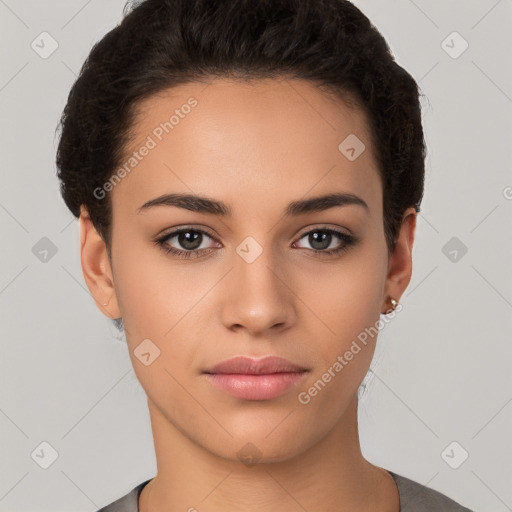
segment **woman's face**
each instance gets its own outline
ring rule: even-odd
[[[229,459],[251,456],[252,449],[262,461],[284,460],[307,450],[340,425],[349,406],[353,408],[359,387],[373,356],[376,337],[360,334],[377,325],[388,294],[398,299],[410,280],[409,253],[388,256],[383,227],[382,188],[364,114],[328,97],[306,81],[261,80],[250,84],[217,79],[207,86],[199,83],[181,85],[141,102],[120,182],[112,188],[113,221],[111,273],[113,284],[107,310],[112,319],[122,315],[134,370],[147,395],[152,418],[214,454]],[[236,355],[259,359],[268,355],[282,357],[307,370],[287,380],[274,377],[228,378],[217,378],[233,386],[226,392],[204,371]],[[166,194],[200,196],[204,201],[181,200],[179,204],[147,204]],[[93,289],[98,303],[107,302],[108,287]],[[329,201],[310,203],[311,199],[339,193],[339,204]],[[256,382],[253,394],[244,387],[249,380]],[[345,193],[353,200],[342,201]],[[391,275],[394,260],[397,272]],[[172,235],[179,228],[186,232]]]

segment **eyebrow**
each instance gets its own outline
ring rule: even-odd
[[[195,212],[227,217],[231,216],[232,212],[231,208],[225,203],[203,196],[191,194],[174,193],[172,194],[165,194],[145,202],[137,211],[137,215],[151,208],[159,206],[171,206],[181,208]],[[285,216],[297,216],[313,212],[323,211],[335,207],[339,207],[351,205],[357,205],[362,207],[369,212],[369,208],[367,204],[363,199],[356,195],[351,193],[333,193],[325,195],[291,202],[285,210]]]

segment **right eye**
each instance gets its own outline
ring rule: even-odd
[[[191,257],[195,258],[211,252],[211,248],[200,248],[203,244],[205,236],[213,240],[213,238],[207,231],[195,228],[181,228],[164,235],[155,240],[155,243],[160,246],[165,253],[174,255],[178,257],[190,258]],[[175,243],[179,244],[183,249],[173,247],[169,242],[175,238]]]

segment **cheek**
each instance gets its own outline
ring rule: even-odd
[[[310,304],[318,318],[312,316],[308,322],[307,332],[314,333],[314,348],[310,358],[315,362],[315,370],[301,388],[297,397],[298,402],[311,417],[322,416],[327,424],[337,422],[356,393],[358,388],[367,372],[373,356],[378,335],[383,279],[383,266],[374,258],[361,256],[345,266],[341,264],[327,275],[317,273],[315,281],[315,288],[310,286],[304,302]]]
[[[186,306],[190,299],[194,297],[193,285],[183,271],[183,266],[170,264],[163,252],[149,241],[140,239],[140,235],[118,228],[119,237],[114,248],[115,288],[126,331],[138,337],[161,337],[173,326],[174,320]]]
[[[301,289],[306,302],[319,318],[310,315],[307,332],[316,332],[314,353],[310,355],[316,361],[315,370],[301,390],[303,394],[298,398],[299,403],[308,408],[312,416],[327,414],[331,421],[336,421],[340,417],[357,390],[367,372],[373,356],[378,335],[382,295],[386,277],[387,261],[384,240],[377,237],[371,240],[365,239],[362,246],[352,254],[340,259],[339,264],[330,265],[329,272],[316,272],[314,276],[303,275]]]
[[[172,262],[160,249],[148,243],[129,244],[120,242],[116,247],[115,274],[115,287],[131,356],[134,359],[134,352],[143,340],[150,339],[161,352],[157,361],[169,369],[190,367],[199,349],[194,340],[202,339],[194,334],[200,324],[202,309],[201,299],[208,291],[217,278],[211,273],[199,272],[194,264]],[[119,240],[133,240],[134,236],[119,237]],[[134,367],[141,364],[133,359]]]
[[[323,334],[318,337],[324,339],[327,347],[338,350],[342,349],[345,344],[359,334],[364,329],[373,325],[379,320],[382,303],[382,297],[386,276],[386,266],[385,253],[378,251],[372,251],[369,247],[347,255],[334,264],[312,266],[309,271],[303,272],[297,275],[300,285],[296,288],[297,294],[310,309],[308,316],[317,316],[310,321],[316,321]],[[333,339],[337,340],[334,344]]]
[[[318,293],[308,298],[318,313],[318,318],[311,318],[307,332],[316,333],[314,340],[315,347],[312,356],[316,362],[314,375],[311,380],[322,379],[325,383],[333,381],[329,386],[337,395],[344,394],[350,395],[356,390],[367,371],[373,355],[378,332],[379,311],[374,289],[375,285],[367,270],[364,274],[367,283],[354,272],[337,286],[332,283],[334,276],[325,284],[323,294]]]

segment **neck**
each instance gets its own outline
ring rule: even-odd
[[[231,512],[242,510],[247,512],[305,510],[309,512],[336,510],[397,512],[399,508],[398,489],[388,472],[371,464],[363,458],[360,448],[357,420],[357,396],[355,396],[340,420],[329,433],[306,451],[297,456],[277,462],[246,464],[237,459],[222,458],[204,449],[173,426],[148,399],[158,472],[156,477],[144,487],[139,499],[139,512],[156,512],[172,510],[221,512]]]

